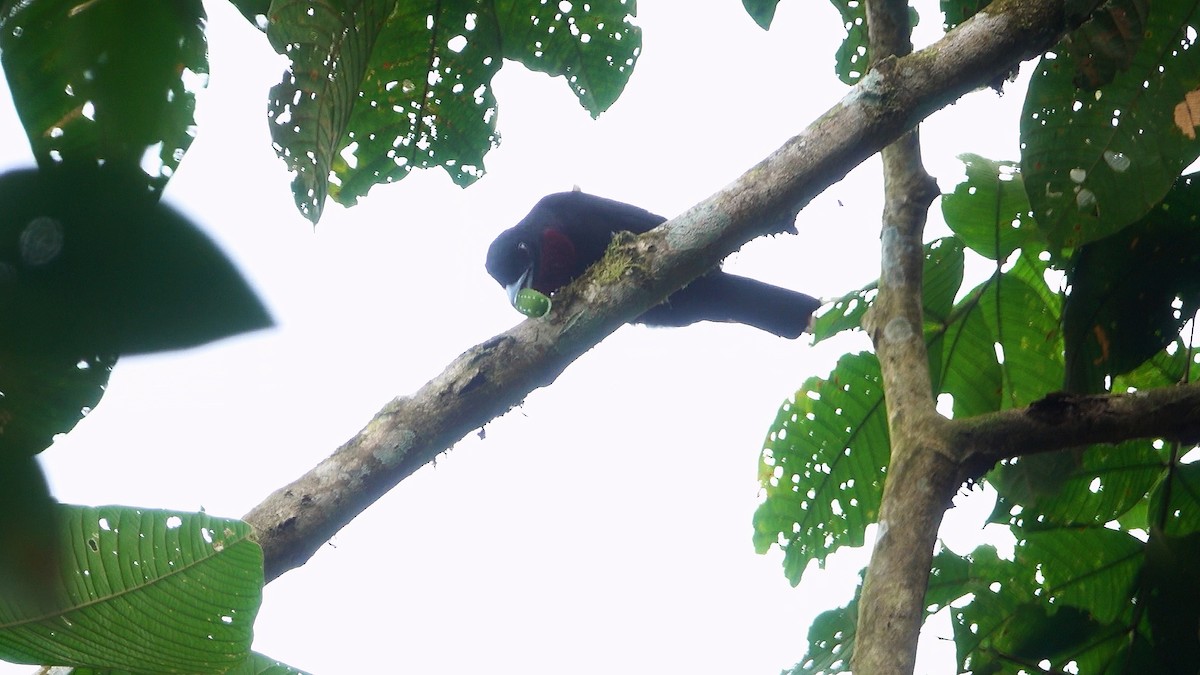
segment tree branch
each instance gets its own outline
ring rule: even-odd
[[[555,298],[555,308],[544,319],[528,321],[464,353],[411,397],[392,400],[361,432],[297,481],[274,492],[244,517],[256,528],[265,554],[268,581],[305,562],[322,543],[385,492],[472,431],[519,403],[530,391],[553,382],[566,366],[617,328],[701,274],[752,238],[787,227],[806,203],[929,114],[1008,71],[1016,63],[1045,51],[1069,28],[1064,0],[1033,2],[1000,0],[923,51],[881,64],[818,120],[728,187],[655,230],[619,247],[628,259],[611,256]]]
[[[938,194],[937,184],[922,165],[918,131],[913,130],[882,151],[885,199],[882,229],[882,266],[878,295],[863,323],[873,341],[880,364],[887,407],[891,456],[879,511],[877,536],[862,588],[853,661],[855,673],[908,675],[913,672],[932,555],[942,517],[956,490],[958,473],[943,450],[945,420],[936,412],[924,338],[922,301],[923,233],[929,206]],[[867,0],[866,9],[872,61],[908,54],[911,50],[907,0]]]
[[[1099,443],[1114,444],[1137,438],[1160,438],[1188,445],[1200,442],[1200,382],[1125,394],[1093,395],[1054,393],[1022,409],[1014,409],[948,422],[946,433],[963,469],[960,480],[978,477],[1003,459]]]

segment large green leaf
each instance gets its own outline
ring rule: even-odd
[[[66,3],[55,0],[6,0],[0,4],[0,53],[18,113],[39,163],[117,164],[146,167],[153,175],[143,178],[156,189],[160,189],[178,166],[195,135],[194,93],[207,82],[207,59],[203,9],[199,0],[136,0]]]
[[[842,357],[828,379],[811,378],[779,412],[766,441],[758,473],[766,496],[754,515],[754,545],[760,553],[777,544],[785,552],[784,573],[794,586],[811,560],[822,562],[841,545],[862,546],[866,526],[876,518],[890,449],[879,366],[873,354],[857,354]]]
[[[1130,67],[1094,93],[1077,90],[1074,81],[1087,48],[1065,41],[1041,60],[1027,94],[1021,122],[1022,168],[1027,192],[1039,225],[1056,248],[1078,246],[1108,236],[1144,216],[1165,196],[1182,169],[1200,154],[1195,132],[1200,123],[1195,102],[1200,85],[1200,50],[1195,49],[1188,35],[1200,25],[1197,0],[1154,3],[1146,24],[1145,37]]]
[[[1080,672],[1106,672],[1104,668],[1116,664],[1136,618],[1132,599],[1142,559],[1142,543],[1124,533],[1101,528],[1061,529],[1029,536],[1018,545],[1014,562],[992,559],[970,586],[971,601],[951,614],[961,669],[977,673],[1015,673],[1029,664],[1045,661],[1057,669],[1076,661]]]
[[[548,3],[531,0],[413,0],[273,0],[266,32],[274,48],[293,62],[280,84],[272,88],[269,112],[277,151],[297,174],[292,187],[299,209],[315,223],[319,218],[327,195],[344,205],[353,204],[375,184],[398,180],[415,168],[442,167],[462,186],[482,176],[484,154],[498,143],[496,110],[490,82],[505,58],[516,60],[535,70],[564,76],[584,107],[597,116],[619,97],[640,51],[640,31],[628,21],[637,12],[633,0],[598,0],[588,3]]]
[[[235,666],[223,672],[222,675],[307,675],[305,671],[299,670],[269,657],[252,651],[246,658]],[[105,668],[74,668],[68,673],[62,675],[136,675],[128,671]],[[58,675],[57,671],[54,675]]]
[[[1035,284],[1045,289],[1045,282],[1038,278],[1039,263],[1022,253],[1012,271],[996,276],[981,296],[980,309],[1003,359],[1000,369],[1003,386],[1000,399],[1001,408],[1023,407],[1058,389],[1061,382],[1063,368],[1058,296],[1050,296],[1050,301],[1025,279],[1033,279]]]
[[[0,659],[21,663],[86,666],[144,672],[222,673],[247,657],[263,585],[262,550],[252,539],[252,528],[243,522],[196,514],[117,507],[60,507],[57,531],[64,551],[62,566],[57,571],[53,606],[0,597]]]
[[[1052,525],[1102,525],[1117,519],[1145,500],[1148,493],[1163,476],[1164,462],[1151,440],[1141,439],[1114,445],[1099,445],[1067,452],[1061,463],[1038,461],[1040,457],[1030,456],[1004,463],[990,474],[988,480],[999,492],[999,500],[992,519],[997,522],[1022,523],[1029,527]],[[1020,506],[1019,515],[1013,515],[1014,506]],[[1062,465],[1057,469],[1047,468]]]
[[[1153,519],[1151,526],[1167,535],[1177,537],[1189,536],[1200,531],[1200,463],[1194,462],[1174,467],[1155,488],[1151,496],[1149,513]]]
[[[140,183],[140,170],[70,168],[65,165],[40,171],[15,171],[0,176],[0,313],[6,320],[0,331],[0,358],[52,365],[51,376],[80,381],[63,373],[66,363],[105,364],[96,354],[129,354],[188,347],[271,324],[261,303],[223,253],[186,218],[153,199]],[[78,404],[90,405],[85,398],[53,404],[75,416]],[[60,386],[52,382],[20,385],[26,392]],[[100,371],[81,377],[89,388],[96,386]],[[14,371],[3,376],[6,386],[24,369],[13,365]]]
[[[36,350],[17,350],[0,348],[0,461],[17,456],[32,456],[50,446],[56,435],[68,432],[100,402],[116,359],[112,356],[83,357],[62,352],[40,352]]]
[[[959,157],[964,163],[967,175],[965,180],[957,185],[952,193],[943,195],[941,202],[943,216],[947,224],[966,246],[992,260],[1007,260],[1013,251],[1040,239],[1040,232],[1033,221],[1022,178],[1017,163],[990,160],[974,154],[964,154]]]
[[[1146,35],[1145,23],[1149,13],[1151,0],[1110,0],[1093,13],[1088,21],[1066,39],[1075,57],[1077,68],[1075,83],[1081,89],[1094,90],[1112,81],[1116,74],[1130,67]]]
[[[984,318],[979,302],[980,292],[972,292],[956,309],[953,319],[943,328],[942,371],[940,381],[934,381],[935,390],[949,395],[953,398],[952,412],[955,418],[968,417],[999,410],[1003,385],[1001,366],[997,361],[993,334]]]
[[[1072,289],[1064,307],[1064,333],[1067,365],[1066,390],[1091,393],[1107,390],[1106,378],[1130,371],[1174,341],[1184,323],[1200,309],[1200,198],[1200,179],[1190,176],[1179,179],[1164,201],[1136,223],[1113,236],[1082,247],[1073,260],[1069,278]]]
[[[1153,660],[1146,664],[1153,672],[1168,673],[1191,673],[1200,672],[1200,607],[1200,578],[1196,573],[1196,561],[1200,559],[1200,533],[1194,532],[1184,536],[1168,536],[1155,532],[1146,546],[1146,563],[1141,576],[1141,594],[1144,599],[1149,626],[1149,641],[1153,646]]]

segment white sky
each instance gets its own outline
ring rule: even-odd
[[[167,191],[167,200],[186,211],[235,258],[272,309],[278,328],[182,353],[122,360],[98,409],[42,456],[57,497],[64,502],[170,508],[236,517],[333,451],[394,396],[413,392],[462,351],[521,320],[482,265],[487,244],[546,193],[579,187],[671,216],[709,195],[783,143],[836,101],[845,89],[833,75],[833,57],[842,33],[836,12],[826,3],[782,2],[772,32],[758,30],[737,1],[702,2],[640,2],[644,52],[624,96],[597,122],[588,118],[564,83],[507,63],[495,83],[503,145],[487,157],[488,176],[464,191],[435,170],[380,188],[351,211],[330,205],[315,232],[294,208],[283,164],[270,149],[265,113],[267,92],[284,68],[261,35],[224,2],[208,2],[212,79],[198,106],[199,136]],[[526,403],[406,481],[341,533],[308,564],[268,586],[256,629],[255,649],[314,673],[366,672],[461,673],[775,673],[801,659],[812,618],[850,599],[865,553],[839,555],[793,590],[783,578],[780,553],[757,556],[751,544],[758,453],[778,407],[809,375],[826,375],[840,352],[867,347],[863,337],[814,347],[739,326],[703,325],[680,329],[624,328],[579,360],[553,386],[531,394]],[[801,235],[754,242],[729,260],[731,270],[829,299],[877,276],[881,179],[874,159],[813,203],[798,219]],[[1014,160],[1022,86],[1008,94],[974,93],[924,127],[926,164],[946,191],[959,179],[958,152]],[[33,163],[7,96],[0,108],[0,168]],[[924,660],[919,672],[953,672],[952,651],[944,643]],[[990,504],[949,514],[970,539]],[[926,5],[924,35],[936,34],[938,15]],[[0,674],[31,671],[0,663]]]

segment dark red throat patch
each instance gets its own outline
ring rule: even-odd
[[[538,272],[532,284],[533,288],[547,295],[557,290],[578,276],[583,270],[577,268],[577,258],[575,246],[569,238],[559,230],[548,228],[543,231]]]

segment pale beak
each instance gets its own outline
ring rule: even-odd
[[[517,280],[506,286],[506,291],[511,304],[515,307],[517,302],[517,295],[519,291],[530,286],[532,282],[532,275],[533,269],[531,264],[524,271]]]

